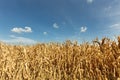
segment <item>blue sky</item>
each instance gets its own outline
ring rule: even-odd
[[[0,0],[0,40],[6,42],[12,42],[10,43],[19,42],[29,43],[42,42],[48,42],[55,41],[60,42],[64,41],[68,39],[72,40],[76,40],[79,42],[85,41],[89,41],[95,39],[96,37],[100,38],[105,37],[114,38],[114,36],[116,36],[120,34],[120,0]]]

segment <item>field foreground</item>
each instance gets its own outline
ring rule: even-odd
[[[77,42],[73,42],[69,41],[69,40],[63,43],[47,43],[43,44],[43,43],[30,46],[10,45],[0,42],[0,80],[120,80],[120,37],[118,37],[118,42],[112,41],[107,38],[103,38],[101,42],[100,43],[97,39],[90,43],[77,44]]]

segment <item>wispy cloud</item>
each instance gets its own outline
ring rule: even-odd
[[[54,22],[53,27],[57,29],[58,28],[59,28],[58,24],[56,22],[55,24]]]
[[[11,35],[8,37],[12,38],[16,38],[16,36],[15,35]]]
[[[108,17],[112,19],[113,20],[118,18],[119,20],[120,16],[120,9],[119,11],[120,7],[120,1],[118,0],[113,0],[108,3],[111,4],[107,6],[103,9],[102,13],[103,11],[103,13],[102,17],[104,15],[106,17]],[[101,13],[100,12],[100,14],[101,14]]]
[[[87,31],[87,27],[85,26],[86,27],[81,27],[80,30],[82,32],[86,32]]]
[[[87,3],[93,3],[94,0],[87,0]]]
[[[104,11],[105,10],[106,11],[109,11],[113,8],[111,6],[105,7]]]
[[[72,16],[65,16],[65,19],[68,24],[73,25],[73,21],[71,17]]]
[[[12,32],[19,33],[24,33],[22,32],[28,33],[32,32],[32,31],[31,27],[27,27],[23,28],[19,27],[13,27],[15,28],[11,29]]]
[[[49,34],[47,32],[43,32],[44,36],[45,35]]]
[[[8,43],[12,44],[10,43],[15,44],[20,44],[18,43],[27,44],[34,44],[38,42],[29,38],[22,37],[18,37],[13,35],[10,35],[10,38],[12,39],[4,40],[1,41]]]
[[[118,23],[111,25],[110,28],[115,29],[120,29],[120,24]]]

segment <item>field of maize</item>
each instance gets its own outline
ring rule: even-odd
[[[68,40],[66,42],[60,43],[50,42],[52,43],[40,43],[33,45],[14,45],[6,44],[1,42],[0,45],[0,80],[120,80],[120,36],[119,38],[118,36],[117,41],[111,41],[110,39],[106,38],[104,38],[100,41],[97,40],[99,39],[96,39],[92,42],[91,43],[87,42],[85,43],[79,44],[76,42],[72,42]]]

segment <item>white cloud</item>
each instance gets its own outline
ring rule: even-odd
[[[32,32],[32,31],[31,27],[27,27],[23,28],[19,27],[16,27],[14,28],[10,31],[17,33],[22,33],[23,32],[28,33]]]
[[[86,32],[87,29],[86,25],[85,27],[81,27],[80,31],[82,32]]]
[[[56,23],[54,23],[53,26],[55,28],[59,28],[58,24]]]
[[[93,3],[94,0],[87,0],[87,3]]]
[[[44,36],[45,35],[49,34],[47,32],[43,32]]]
[[[21,37],[17,37],[13,35],[10,35],[10,38],[12,39],[4,40],[1,41],[12,44],[34,44],[38,42],[29,38]]]

